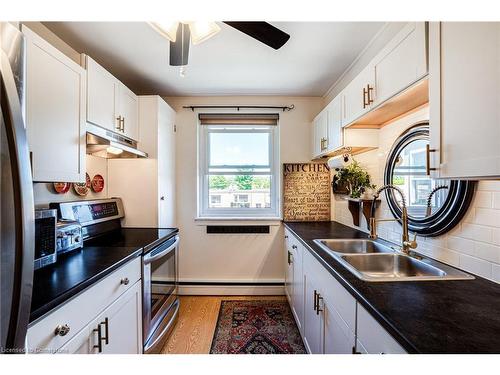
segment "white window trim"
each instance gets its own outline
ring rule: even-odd
[[[279,119],[277,125],[271,127],[270,155],[271,195],[270,193],[271,208],[267,209],[263,208],[256,209],[248,208],[244,209],[226,208],[208,208],[209,197],[208,188],[208,150],[207,146],[208,136],[208,126],[200,124],[198,119],[197,126],[197,158],[198,162],[197,175],[198,184],[197,195],[198,196],[197,203],[198,207],[196,220],[225,220],[229,219],[234,220],[281,220],[281,193],[282,187],[280,161],[280,130]],[[239,114],[246,113],[241,110]],[[274,110],[270,113],[277,113]],[[252,111],[248,111],[247,113],[252,113]]]

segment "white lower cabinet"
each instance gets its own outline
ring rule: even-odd
[[[376,354],[405,354],[406,352],[392,337],[358,302],[357,311],[357,345],[357,352],[361,353]]]
[[[289,301],[308,353],[315,354],[336,354],[367,353],[400,354],[406,352],[392,337],[356,300],[329,272],[322,263],[311,254],[289,230],[285,229],[285,238],[287,265],[290,252],[295,260],[300,259],[301,267],[287,267],[286,286]],[[302,315],[295,313],[297,306],[303,307]],[[302,290],[302,294],[295,292],[296,287]],[[297,283],[293,280],[302,280],[302,284]],[[298,255],[293,255],[295,249]],[[295,243],[296,249],[292,248]]]
[[[141,258],[132,260],[71,300],[36,322],[29,327],[27,335],[27,348],[29,353],[63,353],[74,354],[78,353],[95,354],[99,353],[118,354],[137,354],[142,353],[142,315]],[[65,332],[59,333],[63,327]]]
[[[285,233],[285,243],[286,277],[285,281],[287,294],[291,309],[299,329],[302,333],[303,328],[304,306],[304,285],[303,262],[303,251],[302,247],[295,237],[286,230]]]

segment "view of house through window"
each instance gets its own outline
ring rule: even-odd
[[[276,158],[275,153],[276,125],[242,124],[236,123],[223,125],[209,124],[202,126],[200,145],[204,151],[201,155],[200,171],[203,175],[200,179],[203,185],[200,191],[203,195],[200,199],[204,214],[237,215],[246,215],[253,216],[261,214],[265,216],[272,214],[277,216],[276,190]]]

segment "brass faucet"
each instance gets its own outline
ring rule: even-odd
[[[401,189],[393,185],[384,185],[376,191],[374,195],[371,210],[371,214],[369,222],[370,224],[370,233],[369,237],[376,240],[377,236],[376,228],[377,222],[392,221],[396,221],[401,222],[402,226],[402,250],[405,254],[409,254],[410,249],[415,249],[418,245],[416,241],[416,233],[414,234],[414,238],[411,242],[409,238],[408,223],[408,215],[405,197]],[[402,202],[402,218],[388,219],[375,219],[375,208],[376,202],[381,192],[388,189],[394,190],[400,194]]]

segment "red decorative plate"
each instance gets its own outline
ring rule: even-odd
[[[73,186],[75,193],[81,196],[86,196],[91,186],[91,182],[90,177],[87,172],[86,175],[86,182],[84,183],[73,183]]]
[[[60,194],[64,194],[68,192],[70,189],[72,184],[71,183],[63,182],[54,182],[53,185],[56,192]]]
[[[101,192],[104,188],[104,179],[100,174],[96,174],[93,178],[91,184],[92,190],[97,193]]]

